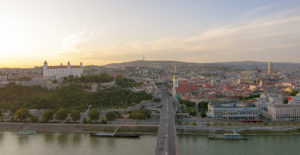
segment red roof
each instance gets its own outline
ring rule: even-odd
[[[197,85],[188,83],[187,81],[180,81],[177,88],[176,87],[176,92],[179,93],[183,93],[188,92],[195,91],[199,90],[199,87]]]

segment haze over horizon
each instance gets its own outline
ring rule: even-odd
[[[142,59],[144,53],[147,60],[169,60],[200,63],[213,62],[243,61],[247,60],[260,61],[289,62],[300,62],[300,28],[300,0],[294,0],[287,1],[281,0],[258,0],[244,1],[224,0],[220,1],[214,0],[168,0],[164,1],[154,0],[130,0],[126,1],[108,0],[90,0],[86,1],[80,0],[53,0],[49,1],[29,0],[25,1],[19,0],[2,0],[0,4],[0,52],[1,58],[0,67],[26,67],[41,66],[46,59],[51,66],[69,62],[78,65],[81,61],[86,65],[101,65]]]

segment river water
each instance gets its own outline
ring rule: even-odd
[[[155,150],[156,136],[154,135],[144,135],[139,139],[91,137],[86,133],[54,133],[40,132],[36,135],[24,136],[16,135],[16,132],[2,132],[0,135],[0,155],[153,155]],[[178,136],[180,151],[180,155],[286,155],[300,155],[300,135],[266,136],[250,136],[249,140],[239,141],[208,140],[206,136],[182,135]]]

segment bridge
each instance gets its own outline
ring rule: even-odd
[[[162,97],[162,101],[163,105],[162,109],[160,112],[160,123],[158,132],[157,137],[157,141],[155,154],[158,155],[179,155],[178,142],[176,134],[175,119],[176,112],[179,106],[178,102],[174,98],[170,97],[167,95],[163,95]]]

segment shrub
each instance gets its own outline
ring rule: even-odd
[[[54,111],[52,110],[46,110],[43,114],[42,119],[43,117],[43,121],[48,122],[48,121],[53,119],[53,117]]]
[[[91,109],[88,113],[88,115],[91,121],[92,120],[98,120],[99,118],[99,114],[100,114],[98,110],[96,109]]]
[[[18,110],[17,110],[15,114],[16,115],[16,119],[22,121],[24,121],[30,116],[28,110],[24,109],[26,108],[22,108]]]
[[[210,126],[210,122],[206,122],[208,123],[205,125]]]
[[[30,119],[32,123],[36,123],[40,120],[39,119],[37,116],[31,115]]]
[[[71,117],[73,121],[78,121],[80,118],[81,117],[80,112],[79,110],[73,110],[69,113],[71,113]]]
[[[107,112],[106,115],[106,119],[109,121],[113,121],[118,118],[120,117],[120,113],[112,111],[111,112]]]
[[[58,110],[55,114],[55,118],[58,120],[62,121],[66,119],[68,115],[68,110],[64,108],[62,108]]]
[[[227,125],[230,126],[232,125],[231,122],[228,122]]]
[[[178,122],[179,125],[182,125],[182,121],[180,119]]]

